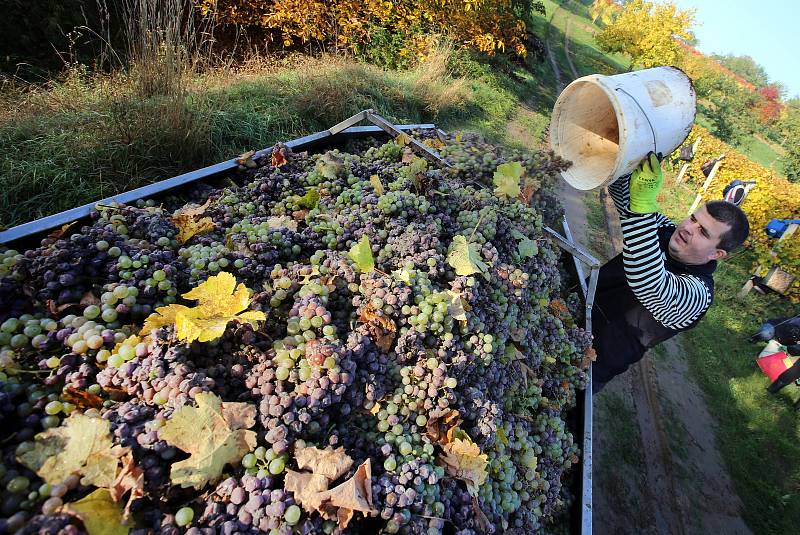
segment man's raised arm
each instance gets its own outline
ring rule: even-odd
[[[700,278],[689,275],[676,275],[666,270],[664,254],[659,247],[658,227],[675,224],[659,212],[655,199],[663,181],[660,166],[653,154],[631,176],[621,177],[609,187],[609,191],[619,212],[623,238],[623,263],[628,283],[634,294],[642,304],[660,323],[669,328],[682,328],[688,326],[707,309],[711,302],[711,291]]]

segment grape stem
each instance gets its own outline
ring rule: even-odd
[[[475,234],[483,219],[488,212],[489,211],[486,211],[480,216],[478,221],[471,234],[470,235],[469,239],[466,241],[471,241]]]

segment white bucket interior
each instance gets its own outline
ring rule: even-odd
[[[556,118],[554,145],[560,148],[559,156],[572,162],[572,166],[563,173],[565,179],[575,188],[585,190],[593,189],[606,182],[616,167],[620,146],[620,128],[615,110],[611,101],[602,88],[591,82],[585,81],[573,84],[559,99],[559,107],[561,111]]]

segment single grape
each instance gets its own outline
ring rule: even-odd
[[[184,507],[175,512],[175,522],[178,526],[183,527],[189,525],[193,519],[194,513],[193,509],[190,507]]]
[[[301,516],[301,510],[299,506],[293,504],[287,508],[284,514],[284,518],[289,525],[294,525],[298,523]]]

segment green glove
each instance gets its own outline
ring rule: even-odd
[[[662,187],[664,182],[664,178],[660,163],[655,153],[650,152],[647,157],[643,160],[632,174],[630,180],[630,211],[637,213],[648,213],[660,211],[656,200],[658,194]]]

